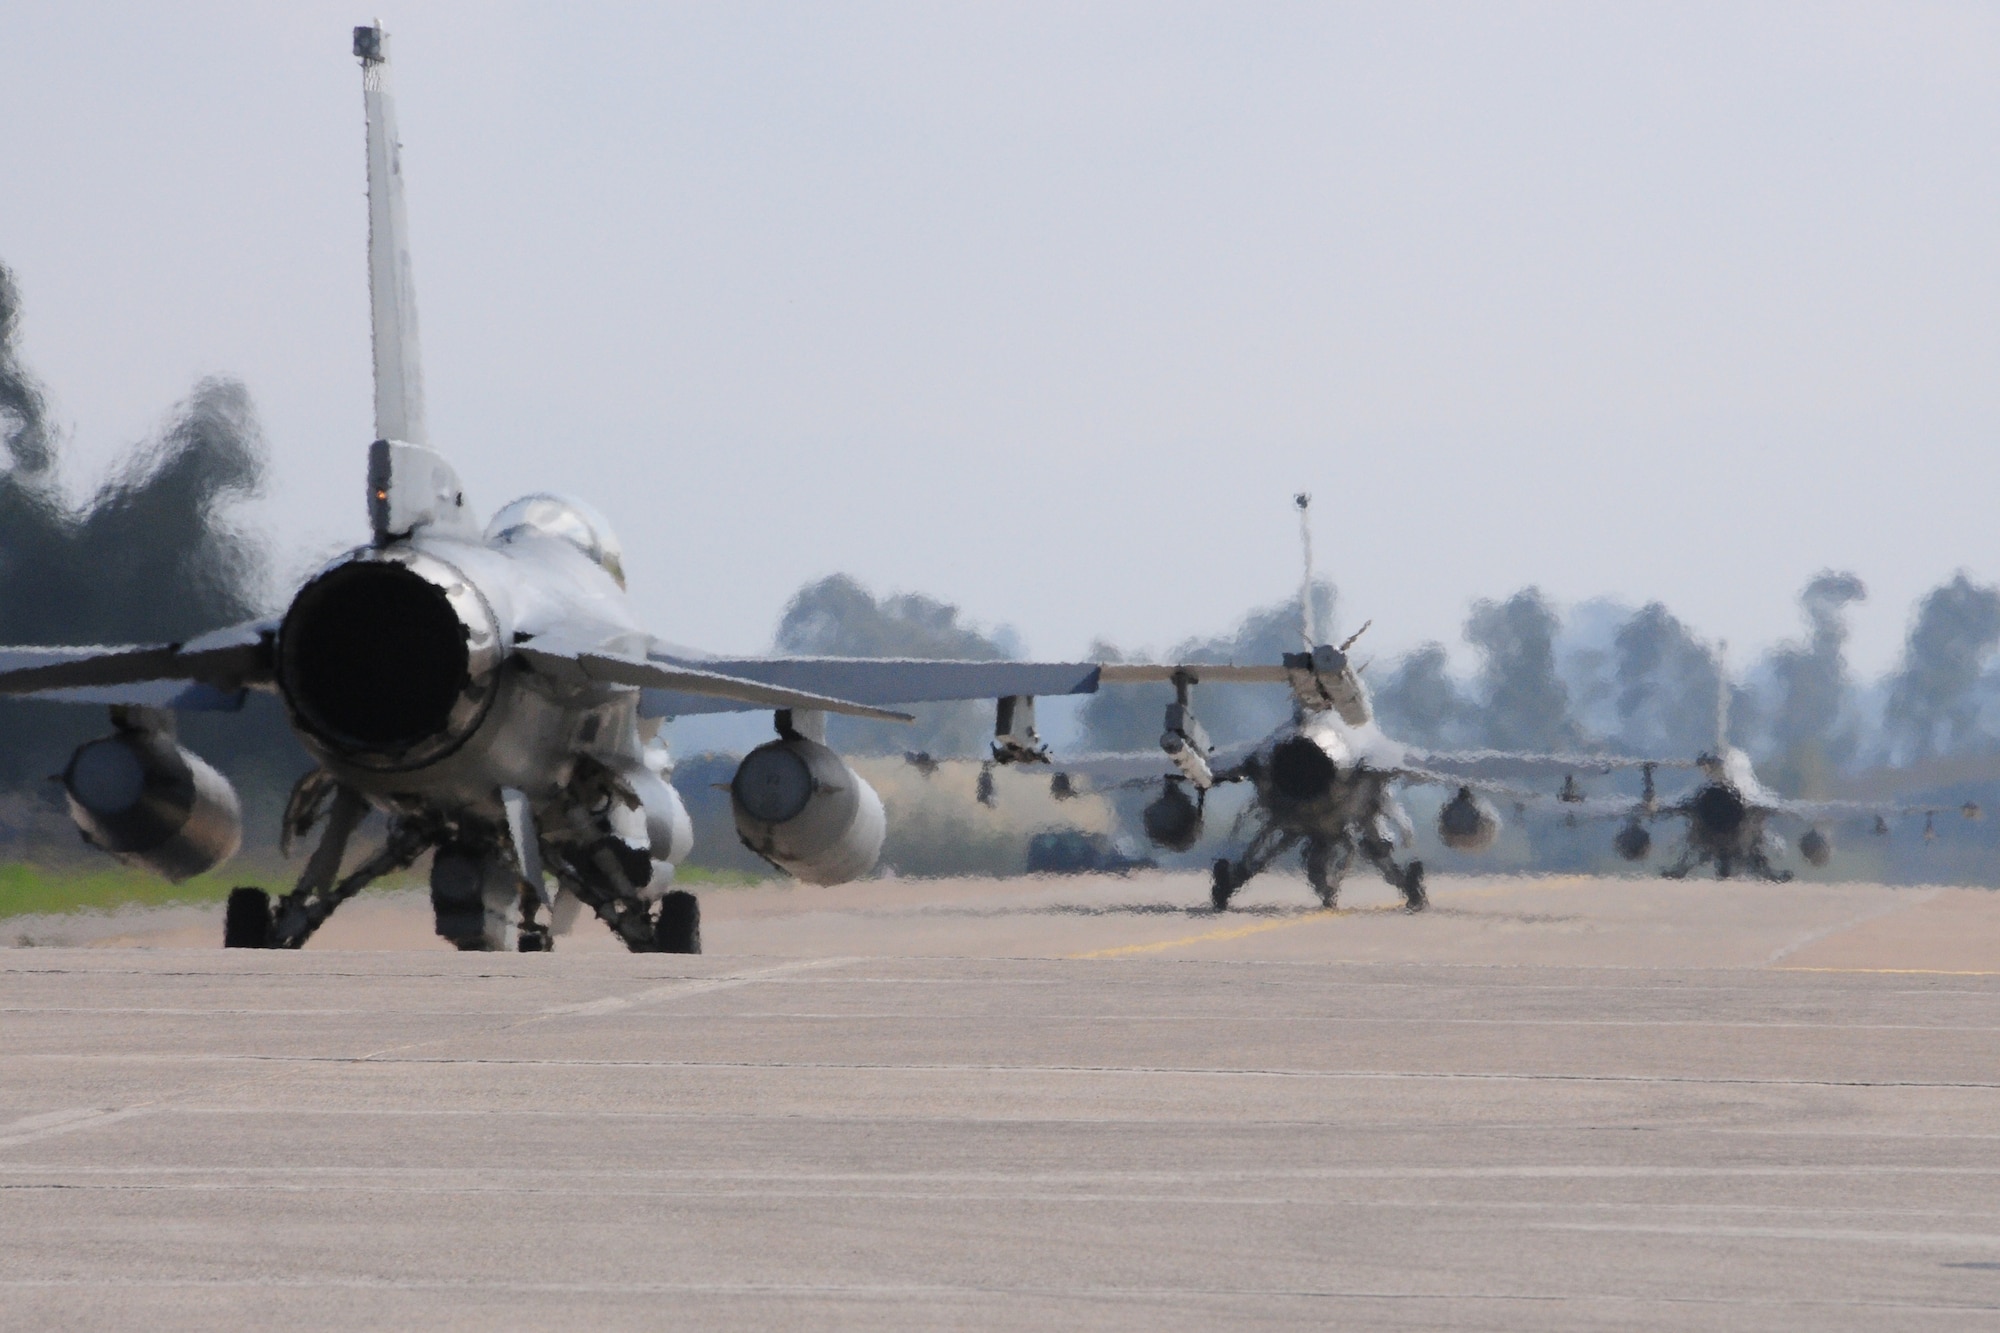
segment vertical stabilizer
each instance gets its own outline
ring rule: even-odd
[[[1309,511],[1311,496],[1306,491],[1294,495],[1294,503],[1299,515],[1303,568],[1300,607],[1304,651],[1311,652],[1317,643],[1317,631],[1313,602],[1313,580],[1314,574]]]
[[[373,347],[376,439],[426,444],[418,332],[396,124],[388,76],[388,36],[378,25],[354,29],[353,51],[362,63],[366,122],[369,217],[369,261]]]
[[[1719,641],[1717,646],[1716,661],[1718,676],[1718,687],[1715,718],[1716,722],[1715,752],[1718,757],[1727,754],[1731,690],[1727,667],[1727,641]]]

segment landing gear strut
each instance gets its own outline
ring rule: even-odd
[[[1254,835],[1239,861],[1217,860],[1213,871],[1212,902],[1216,912],[1224,911],[1235,892],[1298,842],[1300,836],[1268,825]]]
[[[1394,859],[1392,845],[1384,838],[1372,835],[1361,839],[1361,851],[1380,872],[1386,881],[1403,893],[1405,900],[1405,911],[1412,913],[1424,911],[1429,905],[1424,883],[1424,868],[1421,861],[1413,859],[1405,866],[1398,866]]]
[[[1339,887],[1354,851],[1352,843],[1344,839],[1336,840],[1314,839],[1308,843],[1304,857],[1305,868],[1309,884],[1316,892],[1324,908],[1331,909],[1337,905]]]
[[[1224,911],[1237,890],[1299,842],[1301,837],[1267,825],[1254,836],[1238,862],[1220,858],[1213,864],[1212,901],[1215,911]],[[1358,849],[1404,897],[1406,912],[1421,912],[1428,908],[1422,861],[1414,860],[1400,866],[1394,858],[1392,844],[1382,837],[1371,834],[1360,839]],[[1324,906],[1331,907],[1337,902],[1338,888],[1357,846],[1345,839],[1314,839],[1306,845],[1305,864],[1308,879]]]
[[[569,845],[555,850],[554,867],[563,886],[617,934],[631,952],[661,952],[695,954],[701,953],[698,900],[685,890],[671,890],[661,897],[656,913],[639,891],[651,881],[651,860],[616,837],[602,837],[584,847]]]
[[[362,797],[345,787],[334,790],[322,836],[293,890],[274,906],[265,890],[243,887],[231,891],[225,915],[225,947],[299,949],[342,903],[382,876],[407,868],[431,845],[431,838],[406,820],[391,818],[384,845],[343,878],[336,880],[349,840],[367,809]]]

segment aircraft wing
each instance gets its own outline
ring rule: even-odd
[[[1289,684],[1292,678],[1284,666],[1276,664],[1253,664],[1249,665],[1189,663],[1183,664],[1107,663],[1099,667],[1101,682],[1105,684],[1172,683],[1178,675],[1186,674],[1196,682],[1268,683]]]
[[[1112,787],[1149,785],[1180,774],[1162,752],[1099,753],[1052,759],[1051,770]],[[1466,787],[1520,801],[1554,800],[1549,793],[1526,790],[1493,779],[1431,770],[1400,764],[1389,770],[1397,779],[1449,787]],[[1246,742],[1222,747],[1206,757],[1212,769],[1220,772],[1236,767],[1264,742]]]
[[[1436,771],[1462,770],[1473,775],[1490,775],[1508,771],[1559,772],[1609,772],[1650,767],[1657,769],[1691,769],[1697,767],[1696,761],[1688,759],[1658,759],[1607,754],[1550,752],[1544,753],[1484,749],[1464,751],[1428,751],[1418,747],[1406,747],[1406,753],[1412,761]]]
[[[1558,796],[1540,793],[1537,803],[1544,813],[1560,816],[1568,822],[1654,821],[1677,817],[1688,817],[1691,813],[1685,802],[1657,803],[1649,808],[1641,799],[1632,797],[1592,797],[1577,801],[1564,801]]]
[[[1051,758],[1050,771],[1087,779],[1107,787],[1148,785],[1181,775],[1164,752],[1154,750],[1130,752],[1102,752]],[[1244,742],[1221,747],[1205,757],[1213,769],[1219,772],[1237,766],[1257,748],[1257,742]]]
[[[831,697],[855,704],[876,706],[930,702],[1095,693],[1105,668],[1090,662],[1054,663],[910,659],[794,658],[704,658],[678,655],[655,649],[647,659],[662,668],[714,674],[785,690]],[[662,683],[644,695],[640,712],[646,716],[682,716],[699,713],[749,711],[770,705]]]
[[[1537,802],[1557,799],[1548,793],[1519,788],[1495,779],[1405,765],[1398,765],[1393,771],[1400,780],[1453,788],[1462,787],[1503,797],[1520,802]]]
[[[689,664],[669,663],[600,648],[571,645],[550,637],[515,646],[515,654],[536,669],[549,675],[639,687],[642,691],[641,712],[653,717],[665,714],[646,707],[646,701],[662,694],[720,703],[721,707],[697,708],[689,711],[739,711],[773,709],[817,710],[889,721],[913,721],[911,715],[858,701],[714,669],[717,663]]]
[[[1910,804],[1845,800],[1808,801],[1778,798],[1753,802],[1756,807],[1808,821],[1854,818],[1930,816],[1942,813],[1958,813],[1969,819],[1980,818],[1980,807],[1974,803],[1939,805]]]
[[[221,629],[180,644],[52,647],[0,647],[0,695],[62,702],[137,705],[194,709],[232,709],[241,705],[244,688],[268,684],[274,679],[273,644],[277,621],[259,620]]]

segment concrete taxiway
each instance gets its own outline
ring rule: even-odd
[[[2000,896],[1979,890],[1548,879],[1439,880],[1431,914],[1405,917],[1378,883],[1356,883],[1345,911],[1319,912],[1298,881],[1261,880],[1226,917],[1207,912],[1199,878],[1153,874],[1123,880],[872,882],[831,890],[773,886],[705,894],[705,957],[626,956],[589,925],[549,956],[458,955],[433,946],[420,896],[360,899],[302,953],[224,953],[213,912],[3,923],[0,939],[146,947],[0,949],[0,1322],[9,1326],[1090,1327],[1961,1327],[2000,1323]]]

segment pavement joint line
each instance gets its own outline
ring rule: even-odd
[[[586,1110],[531,1108],[428,1109],[415,1107],[285,1106],[259,1105],[198,1105],[165,1107],[167,1115],[246,1118],[280,1114],[301,1118],[521,1120],[596,1122],[631,1121],[680,1124],[765,1123],[769,1117],[744,1112],[646,1109]],[[1777,1139],[1846,1139],[1869,1138],[1979,1144],[2000,1139],[2000,1133],[1976,1131],[1898,1131],[1682,1125],[1653,1131],[1661,1135],[1714,1136]],[[1117,1125],[1157,1126],[1163,1123],[1185,1126],[1188,1120],[1159,1121],[1140,1112],[1106,1113],[1085,1115],[1052,1113],[1039,1118],[1039,1123],[1096,1129]],[[787,1123],[834,1123],[847,1126],[868,1122],[890,1125],[908,1124],[908,1116],[891,1110],[871,1117],[850,1112],[817,1113],[793,1110],[783,1113]],[[1475,1132],[1503,1142],[1568,1131],[1548,1123],[1500,1121],[1481,1125]],[[1327,1128],[1324,1119],[1268,1114],[1242,1117],[1232,1122],[1258,1129],[1319,1131]],[[1019,1125],[1019,1119],[1004,1114],[967,1112],[951,1121],[958,1126]],[[34,1164],[0,1162],[0,1173],[33,1169]],[[1591,1126],[1582,1131],[1587,1134],[1621,1134],[1628,1131]]]
[[[467,1178],[584,1180],[597,1178],[675,1183],[732,1183],[921,1185],[926,1184],[1050,1185],[1087,1183],[1116,1185],[1322,1183],[1486,1180],[1645,1180],[1822,1179],[2000,1175],[2000,1166],[1955,1164],[1938,1166],[1855,1163],[1829,1166],[1523,1165],[1424,1167],[1330,1167],[1229,1168],[1181,1170],[1087,1168],[1070,1171],[802,1171],[737,1168],[691,1169],[554,1167],[276,1166],[101,1166],[20,1162],[0,1164],[0,1175],[59,1175],[67,1177],[302,1177],[453,1181]],[[1583,1205],[1594,1209],[1922,1216],[2000,1217],[2000,1213],[1962,1208],[1911,1208],[1696,1201],[1676,1203],[1606,1199]],[[1481,1198],[1443,1201],[1453,1206],[1549,1208],[1574,1207],[1568,1200],[1500,1200]]]
[[[1790,1228],[1714,1225],[1691,1226],[1667,1224],[1531,1222],[1524,1224],[1535,1230],[1712,1237],[1723,1238],[1836,1241],[1882,1244],[1934,1245],[2000,1249],[2000,1233],[1905,1232],[1824,1228]]]
[[[1912,899],[1899,896],[1871,910],[1862,912],[1846,921],[1821,927],[1811,931],[1773,953],[1765,960],[1767,966],[1775,967],[1784,959],[1815,943],[1852,930],[1868,923],[1915,907],[1936,898],[1943,890],[1934,888]]]
[[[92,1108],[76,1108],[29,1116],[0,1127],[0,1148],[10,1148],[81,1130],[100,1127],[149,1113],[151,1105],[118,1109]]]
[[[618,1012],[643,1004],[733,988],[803,971],[842,966],[861,961],[851,957],[827,957],[780,964],[752,971],[731,973],[720,977],[681,979],[622,996],[606,997],[598,1000],[549,1008],[522,1022],[534,1022],[549,1018],[596,1016]]]
[[[930,1075],[944,1074],[1061,1075],[1144,1077],[1170,1076],[1212,1079],[1250,1078],[1314,1080],[1563,1083],[1622,1085],[1901,1088],[2000,1091],[2000,1082],[1920,1078],[1758,1077],[1743,1075],[1601,1074],[1483,1070],[1408,1070],[1138,1065],[954,1063],[879,1063],[852,1061],[685,1059],[643,1059],[396,1055],[396,1051],[446,1043],[453,1038],[441,1038],[369,1055],[345,1056],[263,1055],[197,1056],[176,1062],[265,1065],[288,1071],[315,1067],[365,1064],[454,1065],[481,1068],[611,1068],[659,1070],[826,1071]]]
[[[377,1181],[325,1185],[295,1181],[177,1185],[83,1184],[67,1181],[0,1185],[0,1192],[16,1196],[83,1193],[106,1197],[181,1196],[188,1201],[205,1196],[400,1196],[423,1200],[482,1198],[548,1200],[566,1198],[702,1202],[754,1200],[808,1202],[866,1201],[956,1205],[972,1203],[1157,1205],[1245,1210],[1307,1206],[1353,1213],[1404,1213],[1452,1214],[1466,1221],[1566,1212],[1697,1215],[1795,1214],[1813,1218],[1848,1215],[1906,1217],[1909,1210],[1825,1209],[1811,1206],[1773,1207],[1757,1205],[1481,1200],[1423,1196],[1399,1198],[1325,1198],[1306,1193],[1192,1193],[1169,1186],[1157,1192],[1048,1188],[957,1190],[948,1194],[921,1188],[807,1188],[780,1183],[767,1187],[604,1188],[598,1185],[525,1185],[517,1181],[412,1187]],[[1527,1229],[1728,1236],[1737,1231],[1761,1239],[1893,1241],[1906,1235],[1913,1244],[1941,1236],[1971,1244],[1979,1233],[1868,1233],[1819,1234],[1819,1229],[1670,1224],[1567,1224],[1526,1221]],[[1985,1221],[1992,1215],[1925,1209],[1918,1218],[1959,1217]],[[1986,1238],[2000,1247],[2000,1232]]]
[[[1191,1300],[1241,1300],[1246,1297],[1323,1301],[1394,1301],[1414,1304],[1591,1305],[1786,1309],[1891,1310],[1986,1312],[2000,1307],[1976,1301],[1689,1295],[1595,1291],[1398,1290],[1375,1288],[1223,1287],[1121,1287],[1106,1285],[971,1283],[842,1283],[611,1281],[536,1281],[487,1277],[452,1279],[376,1277],[326,1273],[246,1278],[192,1277],[116,1277],[0,1278],[0,1290],[291,1290],[417,1291],[578,1295],[639,1295],[809,1297],[863,1299],[984,1296],[1126,1302],[1154,1305]]]
[[[501,1025],[498,1032],[512,1032],[527,1026],[557,1018],[601,1015],[623,1011],[642,1003],[727,989],[804,971],[848,965],[861,960],[850,957],[828,957],[790,962],[752,971],[731,973],[712,978],[682,978],[623,996],[614,996],[576,1005],[560,1006]],[[335,1063],[454,1063],[449,1057],[416,1057],[408,1054],[425,1048],[464,1040],[467,1034],[449,1034],[400,1044],[350,1057],[334,1057]],[[293,1057],[271,1057],[288,1063]]]

